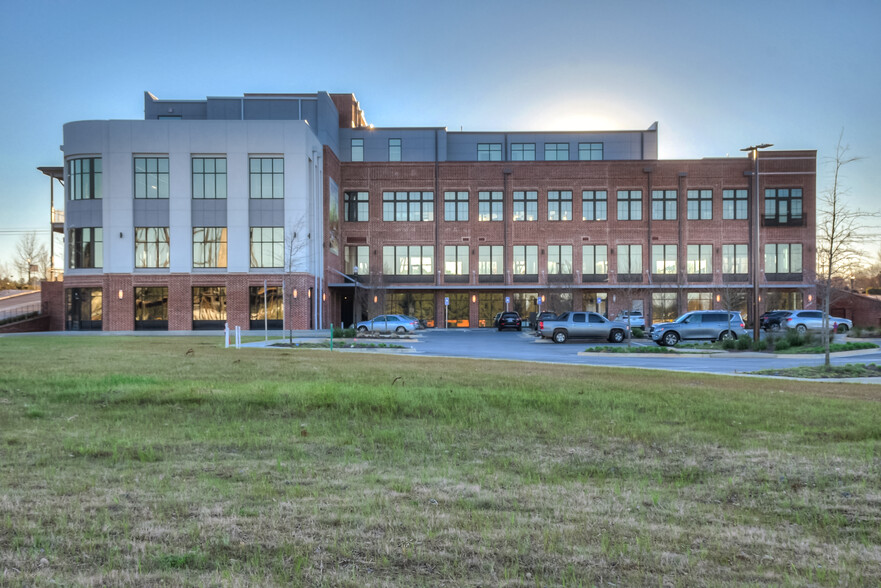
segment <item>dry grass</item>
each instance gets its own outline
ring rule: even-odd
[[[831,584],[875,585],[881,582],[881,414],[880,387],[657,373],[621,370],[298,350],[223,350],[212,340],[185,338],[0,338],[0,585],[152,585],[459,586]]]

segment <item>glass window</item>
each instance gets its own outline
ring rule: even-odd
[[[652,190],[652,220],[676,220],[677,216],[677,190]]]
[[[158,199],[169,199],[169,173],[167,157],[134,157],[134,170],[135,198]]]
[[[138,329],[138,323],[142,323],[146,321],[168,321],[168,287],[135,287],[135,325]]]
[[[344,220],[348,222],[364,222],[368,221],[369,202],[369,197],[368,192],[344,192]]]
[[[101,330],[103,314],[103,293],[101,287],[97,288],[71,288],[65,290],[66,317],[66,330]]]
[[[513,273],[516,275],[538,275],[538,245],[515,245],[513,248]]]
[[[765,189],[765,209],[764,213],[765,221],[772,221],[777,224],[786,224],[795,221],[800,223],[802,220],[803,210],[802,206],[803,198],[803,194],[801,188],[782,189]]]
[[[193,227],[193,268],[227,268],[227,227]]]
[[[493,246],[480,246],[478,250],[478,274],[483,275],[499,275],[503,274],[504,259],[503,246],[491,245]]]
[[[388,148],[389,152],[388,156],[390,162],[400,162],[402,159],[402,143],[400,138],[393,138],[388,140]]]
[[[591,191],[582,191],[583,205],[583,215],[582,220],[587,221],[603,221],[607,220],[607,193],[605,190],[599,191]]]
[[[617,256],[617,274],[642,274],[642,245],[619,245]]]
[[[363,138],[352,138],[351,141],[351,162],[364,162],[364,142]]]
[[[537,191],[513,191],[513,221],[538,221],[538,195]]]
[[[434,193],[414,191],[409,192],[399,191],[395,192],[383,192],[383,220],[390,222],[421,221],[429,222],[434,220]]]
[[[566,221],[572,220],[572,191],[567,190],[561,191],[548,191],[548,221],[557,221],[559,220]]]
[[[102,158],[85,158],[68,160],[68,199],[72,200],[93,199],[102,199]]]
[[[676,292],[657,292],[652,294],[652,314],[653,322],[669,322],[675,320],[678,315],[678,300]]]
[[[345,259],[345,263],[344,272],[351,275],[355,275],[368,276],[370,271],[369,258],[370,246],[346,246],[344,251]]]
[[[709,292],[689,292],[687,295],[687,312],[698,311],[705,311],[712,310],[712,294]],[[722,316],[726,316],[723,313]]]
[[[284,197],[284,160],[280,158],[250,158],[250,199],[280,199]]]
[[[545,143],[545,161],[569,161],[569,143]]]
[[[410,246],[383,246],[383,274],[388,275],[433,275],[434,246],[426,246],[412,245]]]
[[[227,163],[226,158],[216,158],[194,157],[192,161],[192,198],[197,199],[227,199]]]
[[[584,245],[582,255],[582,275],[608,275],[608,257],[606,245]]]
[[[617,193],[617,200],[618,220],[642,220],[642,213],[641,204],[642,194],[641,190],[619,190]]]
[[[88,227],[84,228],[71,228],[68,232],[68,252],[69,256],[68,265],[69,269],[94,268],[101,268],[103,264],[103,229],[99,227]]]
[[[687,274],[712,274],[712,244],[701,244],[699,245],[687,245]]]
[[[227,318],[226,307],[226,288],[221,286],[212,286],[208,287],[193,287],[193,321],[225,321]]]
[[[712,190],[687,190],[687,218],[690,220],[712,220]]]
[[[802,244],[765,244],[765,274],[790,273],[802,273]]]
[[[269,286],[264,289],[262,285],[249,287],[249,320],[257,324],[251,324],[252,328],[263,328],[264,321],[268,322],[269,328],[282,328],[283,312],[282,288],[278,286]]]
[[[469,221],[469,211],[468,207],[469,199],[469,193],[466,191],[446,191],[444,194],[444,221]]]
[[[468,275],[469,271],[469,246],[444,246],[444,271],[445,275]]]
[[[169,227],[135,227],[135,268],[169,268]]]
[[[723,219],[738,219],[736,220],[748,219],[748,190],[744,189],[729,189],[723,191]]]
[[[502,149],[501,143],[478,143],[477,148],[477,161],[501,161]]]
[[[652,272],[655,274],[671,274],[675,275],[677,272],[677,255],[678,245],[652,245],[652,260],[653,268]]]
[[[480,191],[478,195],[478,203],[479,207],[478,214],[478,221],[503,221],[503,191]]]
[[[284,227],[250,227],[250,268],[282,268],[284,263]]]
[[[603,143],[579,143],[579,160],[586,161],[592,161],[603,160]]]
[[[548,274],[572,274],[572,245],[550,245],[547,247],[548,255]]]
[[[511,150],[511,161],[535,161],[535,143],[512,143]]]
[[[748,274],[748,253],[747,244],[722,244],[722,270],[723,274]]]

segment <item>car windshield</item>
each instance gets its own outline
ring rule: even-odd
[[[694,315],[690,313],[685,313],[687,314],[682,315],[679,317],[674,321],[672,321],[676,323],[695,322],[695,319],[692,318]]]

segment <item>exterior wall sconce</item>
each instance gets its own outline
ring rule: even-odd
[[[298,290],[296,289],[294,289],[293,294],[294,299],[297,299],[298,295]]]
[[[375,304],[378,303],[378,297],[376,294],[373,298],[373,301]]]
[[[721,301],[721,297],[718,293],[716,296],[716,302],[720,302]]]
[[[811,302],[812,302],[813,297],[811,296],[813,295],[809,294],[808,299],[809,304]]]
[[[118,299],[122,300],[124,297],[124,291],[121,289],[119,289],[118,292]]]
[[[322,301],[326,301],[326,293],[323,292],[322,295]]]
[[[476,294],[474,295],[472,295],[472,303],[476,303],[477,299]]]
[[[540,299],[542,303],[544,303],[546,298],[545,299],[545,295],[541,295]]]
[[[307,297],[311,299],[312,295],[312,290],[310,287],[307,292]]]

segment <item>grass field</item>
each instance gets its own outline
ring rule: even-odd
[[[445,586],[822,585],[879,585],[881,579],[881,387],[509,362],[455,360],[297,349],[223,350],[213,338],[28,337],[0,338],[0,585],[159,585]]]

